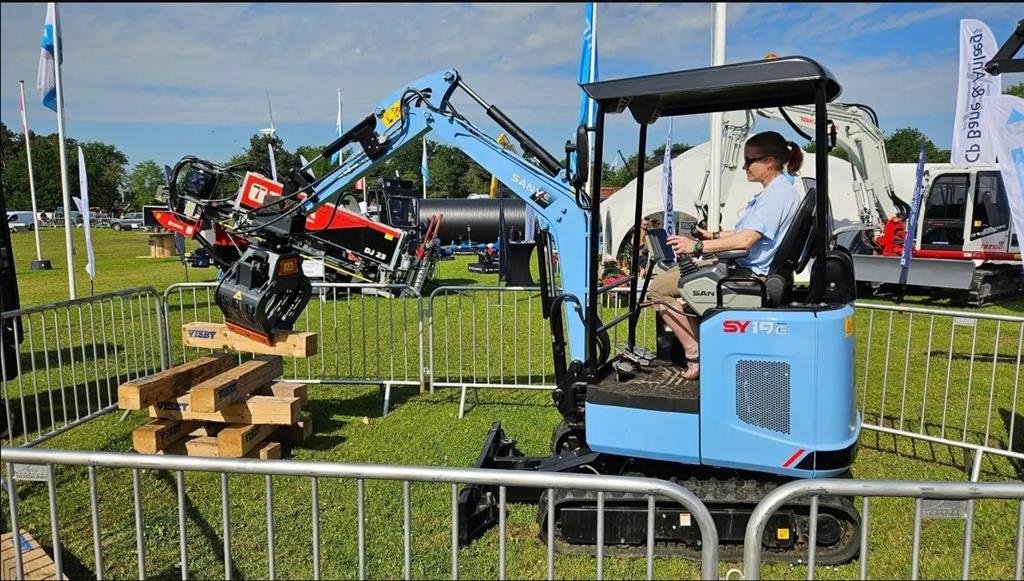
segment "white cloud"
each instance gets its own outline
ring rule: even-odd
[[[277,124],[314,123],[334,127],[336,88],[343,88],[346,123],[363,116],[398,86],[436,70],[457,67],[468,84],[531,131],[547,136],[545,144],[559,146],[575,121],[579,99],[575,79],[582,23],[581,4],[71,4],[61,4],[65,46],[64,80],[69,115],[75,122],[259,127],[266,124],[266,91],[271,92]],[[872,46],[854,54],[839,42],[881,32],[894,33],[913,24],[948,17],[959,12],[976,12],[979,18],[1001,18],[1013,12],[1001,5],[913,5],[897,8],[876,4],[729,4],[729,61],[760,57],[766,52],[811,54],[829,66],[845,84],[844,98],[874,105],[883,120],[923,114],[952,115],[954,96],[955,47],[938,54],[908,44],[906,53],[880,55]],[[629,4],[601,3],[598,26],[602,78],[610,78],[702,66],[710,61],[711,4]],[[2,8],[0,95],[5,121],[16,127],[17,79],[34,79],[44,4],[4,4]],[[699,127],[699,120],[676,125],[680,132]]]

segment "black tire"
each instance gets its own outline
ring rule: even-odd
[[[122,229],[122,227],[120,223],[114,223],[112,227],[114,231],[121,231]]]

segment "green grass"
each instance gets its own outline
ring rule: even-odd
[[[1000,410],[1024,410],[1024,390],[1014,393],[1017,350],[1019,326],[1002,325],[997,343],[994,323],[955,328],[951,347],[949,321],[935,319],[930,360],[927,356],[928,317],[899,315],[884,313],[860,309],[857,316],[857,395],[870,420],[941,435],[945,416],[945,437],[978,442],[987,436],[989,445],[1007,447],[1008,427]],[[311,386],[307,409],[314,417],[315,436],[292,456],[304,460],[466,467],[473,464],[490,423],[498,419],[526,454],[546,455],[550,430],[559,419],[546,392],[483,390],[471,395],[466,418],[457,420],[458,390],[446,389],[420,394],[417,386],[395,387],[392,414],[382,418],[380,394],[376,386]],[[434,305],[436,362],[435,380],[487,382],[507,378],[534,383],[550,379],[548,332],[535,303],[519,294],[475,293],[440,298]],[[133,354],[153,363],[154,323],[137,314],[133,325],[110,324],[123,308],[145,311],[152,304],[133,298],[127,305],[107,300],[92,313],[87,309],[61,310],[54,323],[31,319],[37,367],[8,389],[49,398],[55,384],[70,400],[58,409],[66,409],[87,391],[109,401],[107,379],[139,369]],[[382,374],[418,381],[416,302],[353,295],[310,305],[299,326],[321,332],[321,355],[289,366],[286,377],[373,377]],[[865,433],[854,470],[855,478],[963,480],[964,457],[956,449]],[[153,286],[159,291],[185,278],[177,259],[147,259],[146,234],[96,231],[97,294],[133,286]],[[311,575],[310,481],[304,478],[275,478],[277,576],[302,579]],[[413,484],[413,576],[435,578],[450,575],[450,490],[447,485]],[[136,577],[131,471],[99,470],[99,486],[105,577]],[[321,576],[332,578],[356,577],[355,484],[350,481],[320,481]],[[222,577],[220,478],[198,473],[186,476],[190,573],[201,578]],[[173,475],[145,471],[142,480],[148,576],[178,577],[176,488]],[[233,566],[237,577],[266,577],[263,478],[231,476],[230,485]],[[401,484],[367,482],[367,574],[376,579],[402,576]],[[86,469],[58,468],[59,520],[66,572],[73,578],[88,576],[94,567]],[[871,503],[870,575],[877,579],[909,576],[913,500],[878,499]],[[976,505],[972,577],[1009,578],[1012,574],[1017,503],[980,500]],[[44,231],[44,256],[54,261],[54,272],[26,272],[35,251],[31,233],[14,235],[23,304],[39,305],[67,298],[62,231]],[[534,506],[510,506],[508,518],[508,576],[539,579],[546,575],[546,547],[537,537]],[[964,522],[927,520],[922,533],[922,578],[951,578],[959,575]],[[112,413],[51,440],[46,447],[127,452],[131,449],[130,431],[148,420],[135,412],[122,422]],[[51,532],[45,485],[19,482],[21,525],[48,547]],[[462,577],[497,577],[497,530],[458,553]],[[171,330],[183,321],[210,319],[218,314],[204,292],[171,293]],[[497,277],[466,272],[468,258],[440,263],[438,276],[446,284],[495,284]],[[559,555],[556,561],[556,577],[593,578],[593,558]],[[694,578],[697,566],[683,559],[657,559],[657,578]],[[1018,480],[1020,472],[1007,461],[986,455],[982,480]],[[643,559],[606,558],[605,576],[644,576]],[[805,568],[768,563],[764,577],[803,578]],[[819,578],[849,578],[858,575],[857,563],[816,571]],[[980,311],[1020,315],[1024,299]],[[190,270],[190,280],[213,280],[214,269]],[[177,333],[171,333],[176,362],[184,357]],[[60,382],[41,367],[62,363]],[[107,345],[118,353],[97,359],[97,345]],[[79,274],[80,295],[88,295],[88,279],[80,268]],[[911,297],[907,303],[930,306],[928,297]],[[905,350],[908,328],[914,328],[914,343]],[[891,335],[890,359],[885,358],[885,335]],[[58,335],[66,352],[53,349]],[[147,337],[147,347],[129,345]],[[927,382],[922,367],[930,364]]]

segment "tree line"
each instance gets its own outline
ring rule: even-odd
[[[165,181],[162,166],[149,159],[129,168],[127,156],[114,145],[101,142],[81,142],[88,164],[90,204],[103,210],[116,212],[137,209],[153,201],[158,188]],[[490,187],[491,174],[459,149],[427,140],[427,151],[429,172],[428,197],[465,198],[472,194],[486,194]],[[319,178],[333,170],[328,159],[317,159],[325,145],[301,145],[290,151],[280,136],[257,133],[251,136],[248,147],[226,160],[212,160],[232,164],[248,160],[270,175],[269,143],[273,148],[279,179],[292,188],[290,172],[300,167],[300,155],[313,162],[312,171]],[[24,137],[0,122],[0,188],[10,210],[31,208]],[[52,211],[62,206],[57,134],[42,135],[30,132],[38,208],[42,211]],[[939,148],[917,128],[903,127],[884,137],[890,163],[915,163],[921,143],[925,144],[927,161],[931,163],[950,162],[950,150]],[[395,154],[369,174],[367,181],[372,186],[382,177],[400,177],[414,182],[421,188],[421,147],[409,146]],[[626,157],[619,151],[605,150],[601,181],[605,186],[622,187],[637,176],[638,158],[636,152]],[[77,140],[67,139],[68,172],[71,192],[78,193]],[[662,165],[665,147],[663,143],[655,148],[644,161],[647,169]],[[1024,83],[1017,83],[1005,89],[1004,93],[1024,98]],[[687,143],[672,145],[672,158],[691,148]],[[845,150],[838,147],[831,154],[848,160]],[[803,150],[813,152],[813,144],[806,144]]]

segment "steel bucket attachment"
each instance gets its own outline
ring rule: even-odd
[[[216,301],[223,313],[227,329],[267,345],[273,345],[273,330],[290,330],[311,296],[311,283],[301,269],[302,257],[295,251],[278,252],[251,246],[225,274],[216,290]]]

